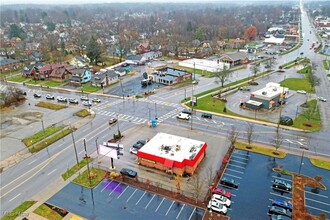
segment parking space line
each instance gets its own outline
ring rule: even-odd
[[[178,214],[176,218],[177,220],[182,211],[185,206],[185,205],[184,203]]]
[[[136,205],[137,205],[146,193],[147,192],[146,190],[137,202]]]
[[[135,193],[138,189],[135,189],[135,190],[132,194],[127,200],[126,202],[128,202],[130,199]]]
[[[247,157],[246,156],[250,157],[250,155],[248,154],[244,154],[239,152],[235,152],[234,155],[237,155],[235,154],[240,155]]]
[[[287,199],[289,200],[293,199],[290,197],[286,197],[288,196],[281,195],[271,192],[269,193],[272,195],[282,197]]]
[[[242,164],[246,164],[248,163],[244,162],[233,160],[231,158],[230,162],[234,162]]]
[[[119,199],[129,187],[128,185],[123,192],[116,198]]]
[[[304,198],[307,200],[312,201],[316,203],[319,203],[325,205],[330,206],[330,204],[329,203],[325,203],[320,201],[308,198]]]
[[[165,215],[166,217],[168,213],[173,205],[175,201],[173,201],[171,205]]]
[[[228,168],[225,170],[233,171],[231,172],[236,172],[242,174],[244,174],[244,172],[240,171],[233,170],[233,169]]]
[[[229,163],[230,166],[232,166],[242,169],[247,169],[245,167],[232,164]]]
[[[242,179],[242,177],[240,177],[233,175],[225,173],[223,174],[226,175],[234,177],[240,179]]]
[[[193,215],[196,210],[196,207],[195,207],[190,216],[188,220],[190,220],[191,219]]]
[[[286,181],[292,182],[292,180],[284,178],[283,178],[276,176],[273,175],[272,177],[278,179]]]
[[[165,196],[155,211],[156,213],[163,202],[165,198]]]
[[[116,190],[119,185],[121,185],[121,183],[119,183],[111,192],[109,195],[109,196]]]
[[[325,210],[314,207],[306,205],[306,207],[320,211],[327,213],[330,213],[330,212]]]
[[[246,161],[250,159],[248,159],[243,157],[239,157],[239,156],[234,155],[231,157],[240,159],[245,160],[246,160]]]
[[[147,208],[153,199],[156,195],[155,193],[149,202],[145,207],[146,210]]]
[[[305,193],[310,194],[321,197],[326,198],[328,198],[328,196],[314,193],[307,191],[305,191]]]
[[[112,183],[112,179],[101,191],[102,192]]]

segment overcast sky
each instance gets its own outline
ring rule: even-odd
[[[187,2],[201,3],[210,2],[219,2],[224,1],[229,2],[233,1],[233,2],[237,1],[241,1],[246,2],[246,0],[194,0],[47,0],[49,1],[41,0],[0,0],[0,5],[3,4],[7,4],[5,5],[12,4],[51,4],[55,5],[62,4],[80,4],[101,3],[115,3],[136,2],[151,2],[155,3],[174,2],[172,3]],[[296,0],[285,0],[284,1],[297,2],[297,0]],[[250,1],[266,1],[264,0],[247,0]],[[283,0],[271,0],[274,1],[283,1]]]

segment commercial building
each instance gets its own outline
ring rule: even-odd
[[[159,133],[151,139],[137,152],[138,162],[141,165],[154,168],[165,171],[169,173],[180,175],[188,174],[189,175],[193,175],[198,166],[204,158],[206,153],[207,143],[200,141],[165,133]]]

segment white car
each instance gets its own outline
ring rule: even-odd
[[[318,97],[318,101],[319,100],[323,102],[326,102],[328,100],[326,98],[322,97]]]
[[[308,93],[304,90],[297,90],[297,93],[302,94],[306,94]]]
[[[231,203],[231,201],[227,198],[221,195],[217,194],[213,194],[211,200],[215,200],[219,202],[219,203],[228,207],[230,207]]]
[[[101,100],[98,98],[94,98],[93,97],[92,102],[98,103],[101,103]]]
[[[176,117],[179,119],[188,120],[192,117],[188,114],[184,113],[180,112],[182,113],[179,113]]]
[[[82,105],[87,106],[92,106],[92,103],[89,101],[84,101],[83,100]]]
[[[227,207],[223,205],[216,200],[210,200],[207,206],[207,208],[213,211],[217,212],[221,214],[226,214],[227,212]]]
[[[138,149],[136,148],[132,148],[134,147],[130,148],[130,153],[135,154],[137,154]]]

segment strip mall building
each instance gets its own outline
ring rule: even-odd
[[[141,165],[154,168],[179,175],[188,174],[193,175],[198,166],[204,158],[206,153],[207,143],[200,141],[182,137],[164,133],[159,133],[151,139],[137,152],[138,162]]]

